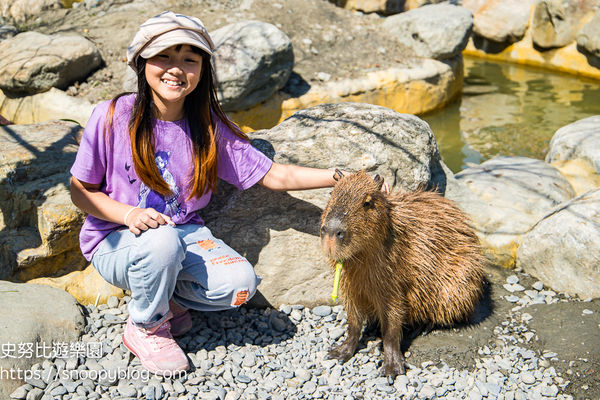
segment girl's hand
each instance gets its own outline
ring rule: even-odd
[[[158,212],[152,208],[133,208],[126,217],[124,222],[128,227],[130,231],[136,235],[151,228],[156,228],[160,225],[168,224],[172,226],[176,226],[169,216]]]

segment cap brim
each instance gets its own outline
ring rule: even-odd
[[[208,42],[202,35],[196,32],[184,29],[177,29],[163,34],[157,37],[144,48],[138,55],[146,59],[153,57],[169,47],[181,44],[187,44],[198,48],[204,51],[210,56],[212,56],[212,51]]]

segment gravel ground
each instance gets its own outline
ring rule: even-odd
[[[516,274],[508,276],[500,299],[510,310],[493,329],[491,342],[482,346],[472,345],[474,365],[467,368],[456,367],[437,357],[423,358],[422,343],[417,338],[405,353],[409,367],[405,376],[399,376],[393,381],[379,374],[382,359],[381,342],[375,329],[367,327],[359,352],[348,362],[343,364],[327,359],[326,354],[332,344],[342,341],[345,333],[346,317],[342,306],[321,306],[309,309],[300,305],[282,306],[279,310],[247,308],[217,313],[193,313],[194,326],[191,332],[178,340],[193,364],[192,369],[181,376],[159,377],[149,374],[141,368],[138,359],[129,353],[122,343],[121,336],[128,314],[127,309],[128,297],[118,300],[112,297],[107,305],[88,306],[86,333],[81,342],[102,342],[103,357],[93,358],[48,359],[42,364],[36,364],[31,371],[40,371],[41,378],[30,378],[10,396],[15,399],[147,399],[307,399],[316,398],[339,399],[385,399],[401,397],[407,399],[573,399],[568,393],[575,383],[568,372],[562,376],[558,353],[540,350],[534,345],[540,341],[530,325],[534,317],[525,310],[536,304],[584,303],[544,289],[542,283],[524,284]],[[449,329],[452,335],[470,334],[472,327]],[[581,315],[593,315],[594,311],[584,308]],[[437,330],[427,336],[438,336]]]

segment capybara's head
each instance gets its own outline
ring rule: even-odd
[[[329,201],[321,217],[321,245],[326,255],[333,260],[347,260],[367,249],[375,247],[386,237],[390,226],[390,206],[385,194],[381,192],[383,179],[378,175],[373,178],[363,171],[345,176],[337,169],[335,177],[337,182],[333,190]]]

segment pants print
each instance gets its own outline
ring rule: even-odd
[[[251,264],[221,240],[214,237],[207,227],[194,224],[186,224],[174,226],[164,225],[143,232],[137,236],[125,228],[111,233],[102,242],[92,258],[92,263],[104,279],[115,286],[132,291],[129,306],[129,314],[134,323],[145,328],[150,328],[159,324],[170,317],[169,306],[170,299],[182,307],[203,311],[217,311],[239,306],[253,296],[260,281]]]

